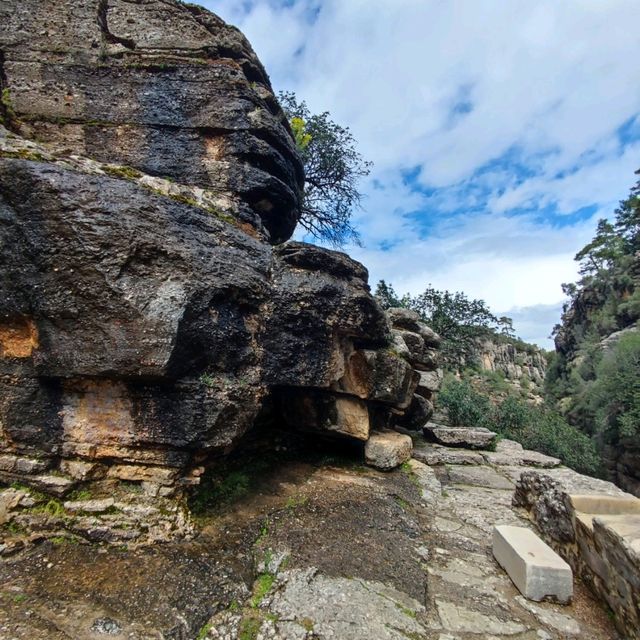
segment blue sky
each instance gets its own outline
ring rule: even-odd
[[[205,0],[202,4],[244,31],[268,70],[275,90],[293,90],[316,112],[328,110],[336,121],[351,128],[363,155],[375,163],[371,178],[362,184],[364,207],[354,218],[366,246],[346,249],[369,268],[372,284],[383,277],[400,292],[418,293],[429,284],[484,299],[498,315],[511,315],[520,336],[550,348],[547,337],[558,320],[563,299],[560,283],[576,279],[575,253],[590,239],[598,218],[608,216],[636,180],[633,173],[640,165],[640,1],[634,0],[321,0]]]

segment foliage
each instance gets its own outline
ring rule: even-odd
[[[462,292],[441,291],[429,286],[422,294],[415,296],[407,294],[399,296],[391,285],[382,280],[378,283],[375,294],[383,308],[404,307],[416,311],[427,324],[443,338],[442,354],[445,361],[456,368],[463,364],[468,357],[474,352],[478,338],[501,336],[510,339],[514,339],[511,319],[494,315],[483,300],[470,299]]]
[[[197,515],[202,515],[212,508],[224,507],[235,502],[247,494],[251,487],[251,479],[245,472],[234,470],[225,475],[217,475],[207,474],[203,479],[197,491],[190,499],[190,510]]]
[[[629,325],[640,318],[640,291],[636,291],[636,283],[640,270],[636,254],[640,249],[640,179],[614,213],[613,221],[602,219],[598,222],[595,237],[574,256],[579,263],[580,279],[575,283],[563,284],[563,291],[568,298],[563,314],[564,333],[568,329],[574,342],[579,343],[589,334],[601,337]],[[557,335],[563,331],[559,324],[553,331]],[[635,173],[640,176],[640,170]]]
[[[280,92],[279,100],[288,119],[304,166],[305,180],[301,212],[299,221],[303,228],[315,237],[340,247],[349,241],[359,241],[358,233],[351,223],[352,212],[361,205],[362,194],[358,191],[358,180],[370,173],[371,163],[364,160],[356,148],[356,142],[350,130],[332,121],[329,113],[311,114],[305,102],[299,102],[293,92]]]
[[[13,107],[10,92],[8,88],[3,88],[0,92],[0,123],[10,129],[14,129],[20,124]]]
[[[275,576],[270,573],[263,573],[258,576],[254,584],[253,591],[253,595],[251,601],[251,606],[255,608],[258,607],[266,595],[271,589],[275,581]]]
[[[477,392],[467,380],[458,381],[453,375],[447,375],[444,380],[438,399],[440,405],[446,408],[451,422],[454,426],[461,426],[473,428],[480,427],[486,427],[491,418],[492,406],[487,396]]]
[[[590,389],[591,412],[596,418],[597,432],[607,444],[617,444],[622,440],[631,439],[640,444],[640,333],[632,332],[621,337],[613,349],[605,353],[596,366],[595,380]]]
[[[635,324],[640,317],[640,229],[640,179],[625,200],[621,201],[611,220],[600,220],[593,239],[576,256],[579,266],[580,280],[562,286],[568,298],[564,308],[562,322],[554,330],[558,352],[550,362],[545,383],[547,398],[556,404],[567,420],[594,438],[600,448],[610,444],[619,449],[627,444],[640,444],[638,426],[640,422],[640,339],[635,332],[622,336],[614,346],[605,347],[603,341],[605,337]]]
[[[241,621],[239,628],[238,635],[239,640],[255,640],[257,639],[262,621],[259,617],[245,616]]]
[[[564,464],[582,473],[596,475],[600,473],[601,463],[594,442],[586,435],[566,422],[558,412],[546,406],[534,406],[513,395],[509,395],[502,401],[494,404],[484,395],[475,390],[467,380],[457,380],[454,376],[450,375],[445,378],[439,400],[440,404],[447,409],[449,417],[454,425],[472,428],[485,427],[495,431],[502,436],[519,442],[526,448],[559,458]]]

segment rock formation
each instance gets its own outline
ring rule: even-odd
[[[180,496],[184,488],[197,483],[207,463],[230,451],[251,427],[258,428],[269,412],[291,428],[366,441],[372,429],[389,428],[396,421],[417,429],[429,418],[435,381],[423,378],[436,367],[437,336],[410,314],[392,313],[389,321],[369,292],[366,268],[343,254],[296,242],[278,245],[289,238],[296,223],[303,174],[293,138],[259,61],[242,35],[205,10],[170,0],[88,0],[79,4],[50,0],[9,0],[0,7],[0,54],[3,100],[0,163],[0,480],[23,484],[62,498],[88,485],[97,498],[112,497],[123,485],[158,500]],[[108,529],[91,519],[76,524],[76,532],[98,531],[96,539],[113,539]],[[106,502],[92,510],[64,503],[64,509],[98,514]]]
[[[533,345],[529,345],[528,349],[519,348],[519,345],[509,342],[498,342],[488,339],[478,341],[476,350],[473,355],[473,361],[478,364],[481,370],[501,372],[505,377],[511,380],[520,380],[524,378],[539,386],[543,383],[546,371],[547,361],[541,350]]]

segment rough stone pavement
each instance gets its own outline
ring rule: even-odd
[[[531,602],[523,598],[493,557],[491,551],[491,533],[495,524],[509,524],[534,528],[522,512],[511,507],[514,481],[520,473],[535,467],[479,464],[486,458],[480,457],[470,466],[468,451],[451,449],[447,458],[455,463],[457,456],[464,463],[430,466],[413,459],[405,469],[420,488],[422,505],[421,532],[414,540],[413,552],[421,557],[427,576],[426,599],[419,599],[389,585],[356,577],[330,577],[315,568],[275,568],[276,581],[271,593],[261,605],[266,616],[256,637],[267,639],[401,640],[406,639],[457,640],[513,638],[523,640],[555,640],[577,638],[591,640],[616,640],[618,636],[607,615],[582,584],[576,581],[574,602],[569,606]],[[242,615],[226,611],[214,617],[209,637],[231,639],[242,637]],[[612,489],[610,484],[586,478],[563,467],[548,472],[597,493]]]
[[[529,466],[488,465],[484,451],[471,457],[469,450],[449,449],[444,462],[431,467],[414,459],[396,471],[383,473],[350,462],[338,465],[326,461],[279,463],[273,471],[260,473],[258,488],[224,512],[212,515],[197,541],[131,551],[80,545],[45,543],[0,564],[0,640],[215,640],[564,640],[615,640],[619,637],[601,604],[576,580],[574,602],[568,606],[525,601],[491,555],[491,532],[495,523],[534,527],[510,504],[516,477]],[[616,492],[612,485],[558,467],[544,471],[585,492]]]

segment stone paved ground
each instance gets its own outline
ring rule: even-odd
[[[527,466],[486,464],[488,454],[454,449],[433,451],[423,447],[414,453],[424,459],[447,461],[432,467],[415,460],[393,472],[381,473],[344,460],[282,460],[271,470],[258,473],[252,491],[200,523],[202,533],[194,542],[136,549],[46,543],[0,562],[0,640],[325,640],[491,640],[512,638],[516,640],[613,640],[619,638],[604,610],[578,582],[572,606],[526,602],[492,558],[490,546],[493,524],[529,524],[511,505],[515,477]],[[609,484],[592,481],[562,468],[548,471],[585,490],[614,491]],[[492,459],[512,464],[519,457],[510,455]],[[240,461],[240,468],[247,469],[251,461]]]
[[[492,557],[490,545],[493,525],[508,524],[533,527],[523,514],[511,506],[515,478],[523,471],[533,468],[525,465],[514,466],[518,456],[508,455],[496,458],[505,466],[485,464],[489,454],[450,449],[437,452],[451,463],[431,467],[413,459],[405,469],[420,488],[420,495],[410,504],[402,504],[421,529],[410,537],[411,549],[406,549],[406,537],[395,535],[404,544],[403,551],[420,558],[427,582],[416,591],[416,579],[407,574],[405,581],[364,580],[363,575],[341,575],[335,568],[323,571],[316,566],[318,558],[306,558],[312,566],[301,568],[295,559],[292,567],[274,567],[275,581],[270,593],[259,606],[264,621],[256,623],[257,637],[278,639],[395,640],[458,640],[511,638],[525,640],[558,640],[562,639],[613,640],[618,637],[607,615],[582,584],[576,581],[574,602],[568,606],[530,602],[523,598]],[[246,628],[246,611],[223,611],[211,620],[210,638],[233,639]],[[609,484],[590,480],[563,468],[549,470],[550,474],[563,477],[588,490],[617,492]],[[393,475],[382,477],[359,477],[374,495],[393,483]],[[276,535],[269,542],[277,546],[279,557],[297,556],[290,537]],[[433,458],[433,447],[426,445],[416,456]],[[537,464],[557,463],[533,456]],[[380,549],[370,551],[379,558]],[[396,559],[389,553],[389,563]],[[424,597],[417,595],[424,588]]]
[[[435,516],[428,535],[431,555],[428,565],[429,585],[427,626],[439,632],[433,637],[443,640],[478,638],[494,639],[508,637],[533,639],[580,638],[596,640],[611,640],[618,637],[604,611],[593,599],[584,586],[576,581],[574,603],[569,606],[530,602],[524,599],[495,561],[491,553],[491,531],[495,524],[508,524],[533,528],[525,517],[510,505],[514,486],[512,479],[516,474],[513,467],[447,465],[434,468],[442,483],[442,494],[434,504]],[[530,468],[518,467],[518,473]]]

